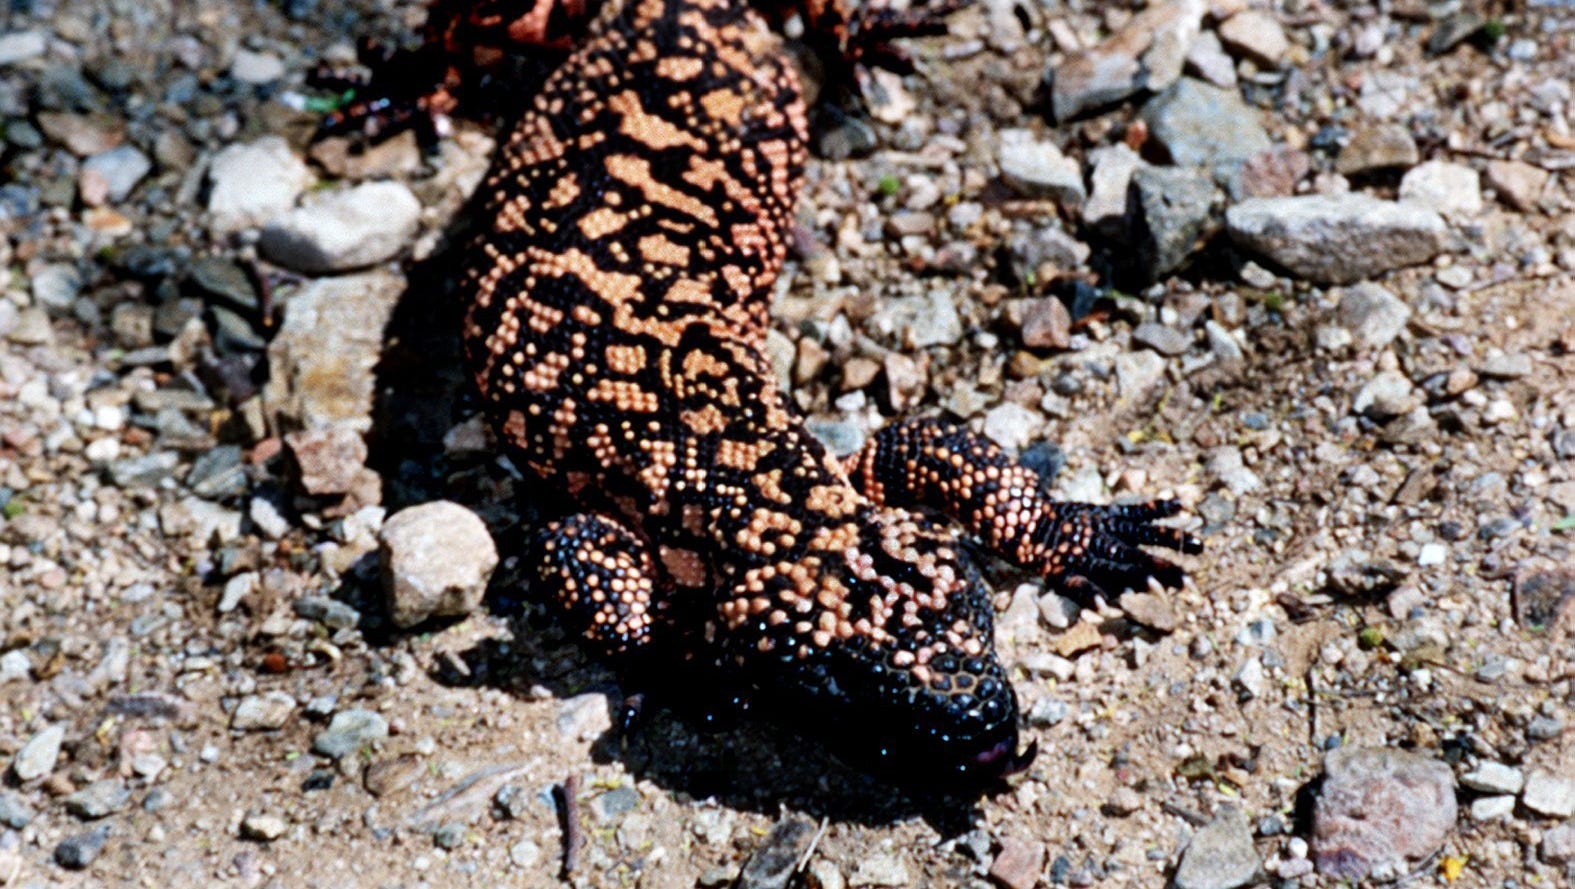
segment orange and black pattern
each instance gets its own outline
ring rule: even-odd
[[[927,778],[991,779],[1019,767],[1016,697],[993,650],[992,595],[945,520],[963,523],[992,551],[1068,586],[1075,576],[1107,587],[1181,581],[1180,569],[1137,548],[1145,543],[1196,551],[1197,540],[1151,523],[1176,511],[1168,502],[1119,508],[1054,503],[1042,497],[1035,476],[968,432],[929,421],[897,426],[844,467],[809,434],[775,382],[763,351],[768,299],[784,260],[806,153],[805,111],[795,74],[757,11],[735,0],[630,0],[601,11],[506,139],[483,189],[486,219],[466,270],[465,350],[488,411],[511,456],[578,511],[548,526],[534,554],[540,591],[559,602],[577,631],[610,656],[643,658],[661,650],[763,705],[784,708],[801,728],[873,767],[913,765]],[[835,24],[831,44],[846,52],[848,21],[841,6],[819,1],[811,20]],[[913,29],[865,25],[871,48],[908,33],[934,33],[934,23],[912,15]]]

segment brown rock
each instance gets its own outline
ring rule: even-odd
[[[1002,840],[1002,848],[989,869],[989,878],[1006,889],[1032,889],[1037,883],[1047,854],[1043,844],[1014,838],[1007,838]]]
[[[1119,607],[1132,621],[1160,632],[1167,633],[1174,631],[1177,625],[1177,620],[1168,602],[1162,597],[1148,593],[1129,592],[1122,595],[1119,600]]]
[[[1281,197],[1295,194],[1297,184],[1311,172],[1311,160],[1305,152],[1292,149],[1281,149],[1258,153],[1246,161],[1240,173],[1240,188],[1242,197]]]
[[[1493,160],[1488,163],[1486,173],[1487,183],[1509,206],[1522,211],[1532,211],[1535,207],[1552,175],[1547,170],[1523,162],[1510,160]]]
[[[864,389],[874,381],[881,371],[881,364],[870,358],[859,356],[850,359],[843,365],[839,390],[843,392],[854,391]]]
[[[46,137],[59,144],[78,157],[87,157],[114,148],[124,140],[124,130],[121,122],[112,117],[102,114],[78,114],[63,112],[41,112],[36,116],[39,127]]]
[[[1054,637],[1053,646],[1057,654],[1069,658],[1083,651],[1097,647],[1103,642],[1099,630],[1091,623],[1080,621],[1075,623],[1064,632]]]
[[[1022,341],[1026,347],[1038,349],[1066,349],[1070,344],[1071,317],[1065,306],[1058,298],[1045,297],[1030,301],[1024,311],[1022,319]]]
[[[1365,127],[1357,131],[1351,140],[1341,151],[1336,161],[1336,172],[1346,176],[1358,175],[1384,169],[1415,166],[1420,160],[1420,153],[1409,129],[1399,124],[1385,123]]]
[[[301,487],[306,493],[316,496],[347,494],[354,487],[368,454],[366,443],[360,433],[342,426],[291,433],[284,437],[299,470]]]

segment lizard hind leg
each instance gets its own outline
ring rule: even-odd
[[[548,524],[538,535],[534,549],[537,592],[562,608],[573,631],[612,658],[633,654],[649,643],[663,601],[661,580],[648,547],[634,532],[612,519],[589,513],[579,513]]]

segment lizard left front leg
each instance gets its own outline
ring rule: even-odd
[[[1109,506],[1052,500],[1044,494],[1038,474],[1016,462],[996,445],[960,426],[932,419],[916,419],[886,426],[848,463],[851,481],[878,504],[932,509],[963,524],[994,554],[1039,573],[1062,590],[1075,592],[1089,583],[1108,592],[1143,588],[1150,577],[1165,586],[1178,587],[1185,577],[1181,566],[1141,549],[1148,544],[1189,553],[1202,552],[1202,541],[1178,529],[1157,525],[1154,521],[1179,513],[1180,505],[1171,499]]]

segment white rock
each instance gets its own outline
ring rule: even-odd
[[[499,556],[485,524],[472,511],[449,501],[434,501],[405,509],[388,518],[380,532],[383,584],[395,625],[410,627],[434,616],[464,616],[479,606]]]
[[[1265,67],[1276,68],[1290,47],[1290,43],[1279,23],[1272,15],[1262,11],[1249,9],[1232,16],[1218,27],[1218,35],[1224,45]]]
[[[1128,209],[1128,195],[1133,174],[1140,168],[1147,165],[1138,153],[1123,143],[1097,148],[1090,155],[1092,190],[1082,209],[1083,219],[1091,227],[1108,232],[1119,229]]]
[[[1522,800],[1527,808],[1543,816],[1565,819],[1575,816],[1575,777],[1561,776],[1540,770],[1531,772],[1526,778]]]
[[[229,70],[230,76],[243,83],[258,85],[272,83],[282,78],[286,71],[284,63],[279,57],[273,54],[256,52],[244,49],[237,49]]]
[[[17,780],[24,783],[48,774],[54,769],[65,735],[64,725],[55,724],[43,729],[26,742],[17,753],[12,764],[12,770]]]
[[[1020,449],[1027,446],[1043,427],[1044,419],[1035,412],[1016,403],[1006,402],[988,411],[985,416],[983,429],[985,435],[1005,448]]]
[[[214,230],[222,234],[258,226],[291,209],[299,196],[312,181],[311,171],[294,153],[282,137],[267,136],[250,143],[227,146],[214,157],[208,173],[209,187],[207,206]]]
[[[1075,159],[1065,157],[1056,145],[1049,141],[1036,139],[1031,131],[1020,129],[1007,129],[1000,132],[998,160],[1003,181],[1025,196],[1051,199],[1061,204],[1075,207],[1082,204],[1086,197],[1080,168]]]
[[[406,186],[397,182],[371,182],[309,200],[305,205],[270,221],[262,231],[258,246],[269,259],[294,270],[314,274],[340,272],[369,266],[394,258],[413,241],[418,230],[421,204]]]
[[[1516,795],[1522,790],[1525,782],[1524,776],[1520,770],[1495,761],[1484,761],[1461,778],[1461,784],[1470,789],[1486,793]]]
[[[0,36],[0,67],[8,66],[27,61],[44,55],[47,50],[47,35],[43,30],[13,31]]]
[[[1469,166],[1434,160],[1423,163],[1407,172],[1400,182],[1399,197],[1401,201],[1425,207],[1452,219],[1468,218],[1481,212],[1483,204],[1478,173]]]

